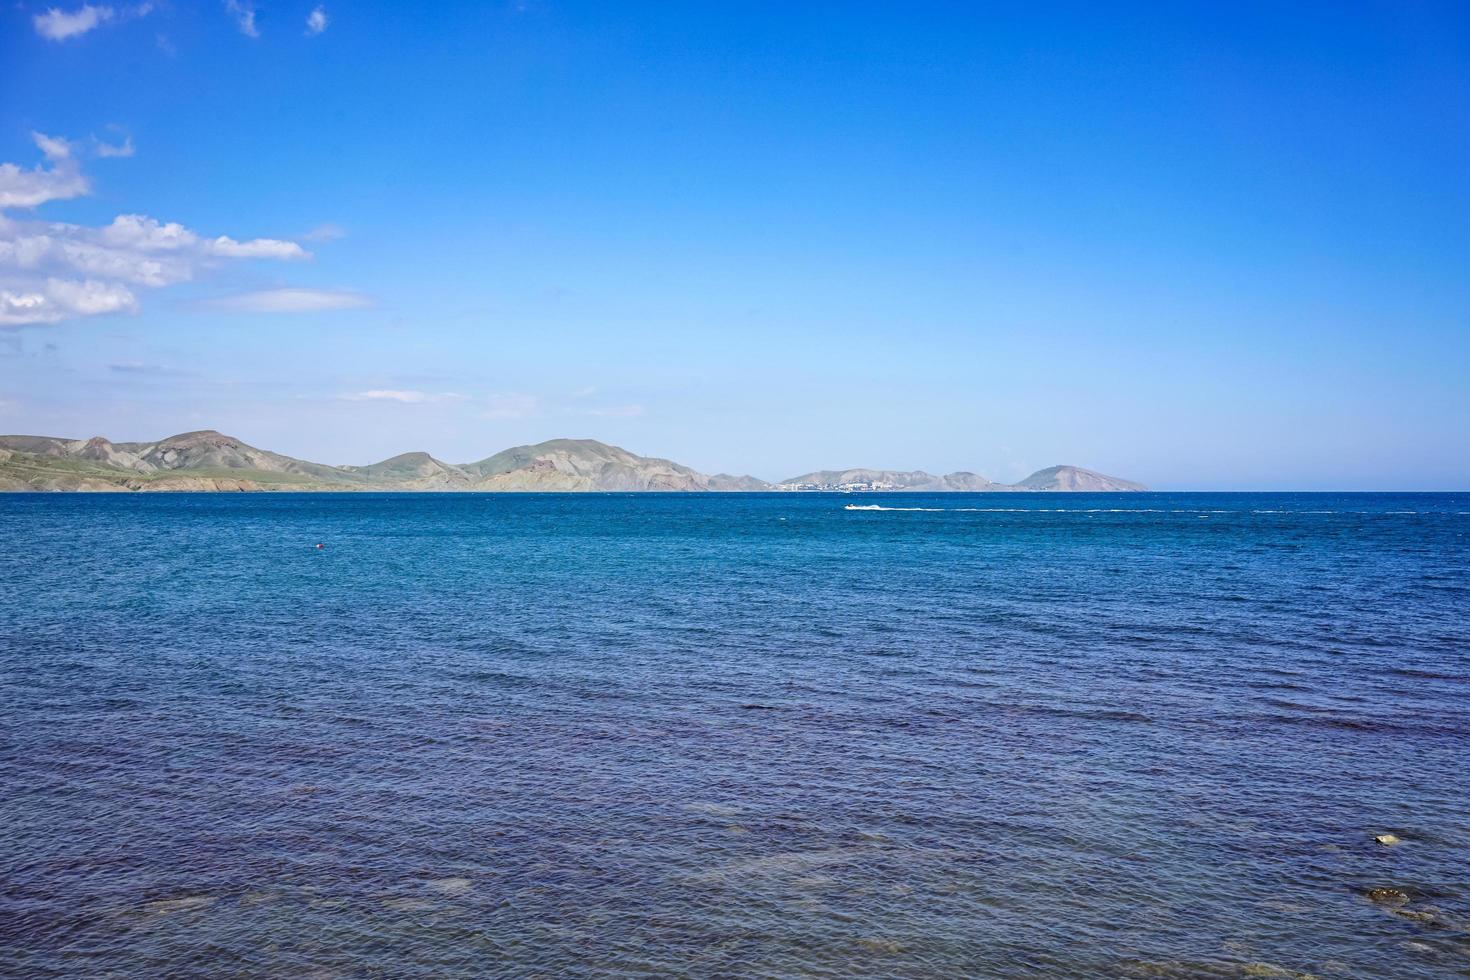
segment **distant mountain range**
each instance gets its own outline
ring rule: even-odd
[[[783,481],[784,486],[842,489],[864,489],[939,492],[1061,491],[1094,492],[1142,491],[1147,489],[1144,485],[1071,466],[1055,466],[1035,472],[1017,484],[996,483],[975,473],[960,471],[940,476],[921,471],[898,471],[863,469],[817,471]]]
[[[863,469],[813,472],[774,484],[750,476],[708,475],[665,459],[645,457],[593,440],[560,439],[508,449],[474,463],[449,464],[422,452],[405,453],[367,466],[335,466],[310,462],[262,450],[214,430],[178,434],[154,443],[113,443],[100,436],[85,440],[35,436],[0,436],[0,491],[326,491],[711,492],[808,490],[1017,491],[1137,491],[1147,489],[1140,484],[1069,466],[1050,467],[1012,485],[994,483],[973,473],[959,472],[938,476],[926,473]]]

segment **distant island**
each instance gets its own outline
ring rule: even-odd
[[[1143,485],[1072,466],[1054,466],[1037,472],[1016,484],[998,484],[974,473],[958,472],[937,476],[925,472],[864,469],[814,471],[773,484],[752,476],[708,475],[669,460],[642,456],[593,440],[559,439],[507,449],[474,463],[448,464],[422,452],[409,452],[365,466],[335,466],[301,460],[257,448],[211,429],[180,434],[152,443],[112,442],[100,436],[85,440],[38,436],[0,436],[0,491],[408,491],[547,492],[713,492],[826,491],[853,492],[913,491],[928,492],[1103,492],[1147,490]]]

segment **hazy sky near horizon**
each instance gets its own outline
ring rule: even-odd
[[[778,478],[821,467],[969,469],[1003,481],[1064,461],[1175,489],[1470,489],[1470,8],[1464,4],[702,3],[482,2],[26,2],[0,10],[0,432],[139,440],[207,426],[292,456],[356,464],[419,448],[456,463],[553,436],[593,437],[702,468]]]

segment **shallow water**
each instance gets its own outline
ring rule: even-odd
[[[0,971],[8,975],[599,976],[1078,976],[1454,976],[1470,971],[1470,503],[1468,495],[346,495],[0,496]],[[1404,905],[1370,901],[1373,887],[1402,889]]]

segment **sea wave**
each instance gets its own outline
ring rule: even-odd
[[[1105,514],[1182,514],[1213,515],[1233,514],[1304,516],[1358,515],[1363,516],[1434,516],[1450,512],[1422,511],[1324,510],[1260,509],[1243,510],[1212,508],[1049,508],[1017,507],[897,507],[872,504],[865,505],[847,504],[844,509],[850,511],[924,512],[931,513],[1021,513],[1043,514],[1062,513]],[[1470,512],[1453,512],[1457,516],[1470,516]]]
[[[869,505],[847,504],[843,509],[850,511],[931,512],[960,513],[1025,513],[1040,514],[1063,513],[1085,513],[1089,514],[1104,513],[1151,514],[1171,513],[1178,514],[1228,514],[1237,512],[1223,509],[1174,509],[1170,510],[1153,508],[1037,508],[1015,507],[958,507],[952,508],[930,507],[895,507],[873,504]]]

